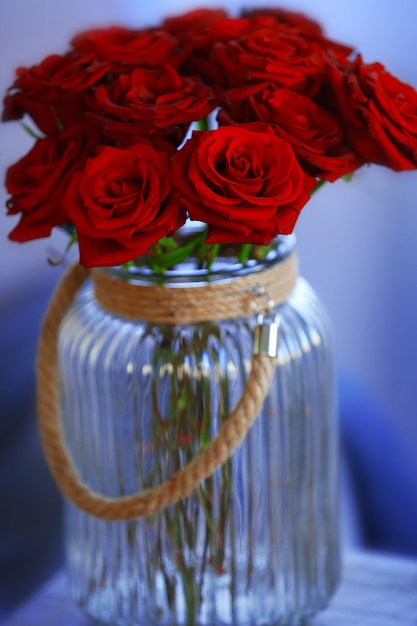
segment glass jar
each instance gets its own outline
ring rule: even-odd
[[[331,337],[327,318],[312,288],[300,277],[288,299],[273,310],[280,322],[280,343],[272,384],[259,415],[242,444],[226,462],[184,499],[156,514],[133,520],[107,521],[92,516],[66,502],[66,555],[72,597],[89,615],[103,623],[122,626],[258,626],[292,624],[325,607],[339,580],[338,507],[338,447]],[[70,454],[83,481],[95,491],[113,498],[142,491],[163,483],[207,446],[242,394],[251,365],[256,314],[212,321],[162,323],[148,320],[130,320],[103,309],[96,301],[91,281],[86,283],[77,295],[61,325],[58,344],[63,429]],[[166,273],[164,287],[193,289],[202,282],[232,285],[241,275],[261,274],[286,259],[295,247],[293,237],[281,238],[265,260],[243,266],[226,258],[219,260],[210,272],[185,267]],[[134,284],[140,299],[157,277],[145,268],[132,271],[108,269],[114,279]]]

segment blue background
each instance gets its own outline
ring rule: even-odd
[[[340,376],[340,407],[344,452],[343,479],[344,545],[365,545],[391,551],[417,554],[417,426],[416,397],[417,375],[417,172],[396,174],[379,166],[363,167],[349,184],[342,181],[326,185],[304,209],[296,227],[302,274],[312,283],[325,305],[333,322],[337,363]],[[66,239],[57,233],[51,239],[20,245],[6,240],[16,220],[0,212],[0,612],[10,609],[60,562],[59,500],[43,465],[36,433],[33,380],[36,343],[41,315],[62,269],[50,268],[46,257],[59,255],[64,249]],[[71,36],[83,28],[114,23],[142,26],[154,24],[165,16],[198,6],[196,2],[157,0],[151,3],[122,0],[73,0],[67,4],[51,0],[14,0],[0,5],[0,93],[12,83],[16,66],[34,64],[50,53],[64,52]],[[415,35],[417,8],[416,0],[399,0],[392,2],[353,0],[345,3],[319,0],[290,3],[292,10],[301,10],[321,23],[330,37],[356,46],[367,62],[380,61],[397,77],[417,87],[417,45]],[[10,164],[22,157],[32,143],[17,123],[0,124],[0,179]],[[229,2],[221,3],[233,12],[240,6],[274,6],[272,2]],[[6,192],[0,188],[0,206],[4,206]],[[204,6],[221,6],[206,0]]]

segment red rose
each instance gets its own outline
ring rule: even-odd
[[[297,30],[285,25],[278,25],[274,20],[268,19],[259,20],[256,27],[255,17],[251,29],[242,36],[230,41],[217,44],[213,49],[212,60],[222,72],[224,88],[230,88],[247,86],[249,91],[253,91],[252,85],[261,82],[272,82],[278,86],[287,88],[310,95],[316,93],[320,87],[324,78],[325,56],[324,51],[317,42],[307,40],[299,34]]]
[[[213,67],[209,60],[211,48],[218,39],[217,26],[237,21],[228,18],[226,11],[222,9],[213,9],[203,8],[190,11],[182,15],[165,18],[161,27],[177,37],[182,49],[182,60],[180,68],[182,73],[192,75],[199,74],[205,81],[209,80],[213,87],[217,85],[216,78],[212,76]]]
[[[321,25],[317,22],[300,13],[289,11],[279,8],[263,8],[265,9],[245,10],[241,13],[246,17],[268,16],[274,18],[279,25],[288,25],[297,29],[302,36],[309,40],[318,42],[327,52],[335,54],[337,57],[344,58],[350,55],[353,51],[352,47],[326,38]]]
[[[176,67],[180,64],[181,58],[177,39],[165,30],[161,29],[131,29],[124,27],[109,27],[111,28],[94,29],[79,34],[72,39],[71,43],[74,49],[85,54],[92,54],[99,60],[111,62],[113,72],[124,73],[133,68],[156,68],[169,64]]]
[[[340,177],[352,172],[362,165],[363,161],[354,154],[343,141],[343,125],[337,117],[316,104],[304,95],[283,89],[278,89],[271,86],[245,99],[241,97],[240,90],[228,92],[229,100],[232,104],[218,114],[218,122],[223,125],[256,121],[269,124],[277,135],[291,145],[303,168],[311,175],[333,181]]]
[[[294,12],[279,8],[273,8],[266,7],[259,9],[245,9],[241,12],[244,17],[249,18],[260,16],[264,16],[273,17],[279,24],[287,24],[297,28],[306,36],[310,38],[318,39],[323,36],[323,31],[321,25],[317,22],[298,12]]]
[[[88,102],[94,112],[91,117],[106,136],[115,139],[129,135],[146,136],[158,135],[166,137],[176,145],[181,143],[191,122],[203,118],[213,110],[216,104],[214,93],[198,79],[180,76],[174,68],[168,66],[160,70],[137,69],[128,75],[120,75],[111,84],[99,86],[95,91],[94,98]]]
[[[16,73],[17,77],[14,83],[9,89],[5,99],[2,121],[21,119],[26,113],[30,115],[41,131],[48,135],[58,134],[62,128],[81,120],[83,116],[84,106],[83,96],[88,88],[98,83],[109,70],[109,66],[104,63],[98,62],[90,55],[82,55],[72,52],[62,56],[58,55],[47,56],[42,63],[31,68],[19,68]]]
[[[188,75],[198,75],[221,96],[221,86],[225,84],[224,69],[221,64],[213,61],[212,52],[219,44],[230,46],[232,41],[243,39],[252,31],[250,21],[242,18],[231,18],[225,17],[217,19],[213,18],[205,28],[200,21],[195,26],[195,31],[187,32],[183,34],[181,41],[184,48],[184,60],[181,68],[181,72]]]
[[[11,195],[7,203],[9,215],[21,213],[21,218],[19,223],[9,235],[10,239],[21,242],[49,236],[53,227],[67,224],[71,221],[62,206],[62,197],[75,170],[82,167],[91,147],[96,142],[96,137],[87,131],[83,124],[78,124],[66,129],[56,138],[49,138],[38,140],[30,151],[20,160],[8,169],[5,183],[8,191]]]
[[[384,66],[379,63],[363,64],[360,55],[356,60],[342,71],[334,67],[329,68],[329,74],[332,86],[345,127],[346,136],[353,148],[365,161],[386,166],[396,171],[415,169],[417,165],[417,91],[410,86],[400,81],[385,70]]]
[[[175,35],[181,42],[186,44],[199,37],[205,37],[211,30],[216,23],[227,18],[227,12],[223,9],[216,9],[202,8],[190,11],[180,15],[166,18],[162,23],[162,28],[171,34]]]
[[[290,145],[276,136],[268,126],[260,124],[240,125],[242,126],[221,127],[214,131],[194,132],[191,138],[173,158],[173,179],[179,201],[184,205],[192,219],[205,222],[209,225],[208,243],[247,242],[267,245],[278,233],[287,234],[291,233],[301,209],[308,200],[315,181],[304,172],[298,163]]]
[[[125,149],[107,146],[99,147],[95,156],[88,159],[82,172],[75,173],[64,197],[63,204],[77,230],[80,252],[80,261],[85,267],[118,265],[129,261],[147,252],[148,248],[162,237],[169,235],[185,222],[185,213],[179,206],[169,201],[169,193],[171,189],[171,177],[168,154],[159,152],[147,141],[131,146]]]

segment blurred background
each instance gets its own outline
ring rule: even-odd
[[[399,174],[373,165],[358,172],[351,183],[341,181],[325,186],[305,208],[296,227],[301,270],[319,294],[332,320],[340,385],[340,410],[343,450],[343,516],[344,544],[417,555],[417,432],[416,397],[417,371],[417,172]],[[7,234],[17,221],[0,211],[0,619],[61,563],[60,500],[44,467],[37,437],[34,398],[34,362],[40,319],[62,270],[48,265],[47,258],[60,256],[66,240],[57,233],[52,238],[22,245],[7,241]],[[367,62],[380,61],[397,77],[417,88],[416,42],[415,33],[417,6],[415,0],[390,2],[354,0],[344,3],[325,0],[285,2],[223,0],[219,2],[184,0],[155,0],[151,4],[130,0],[73,0],[69,4],[48,0],[14,0],[0,5],[0,93],[4,94],[18,66],[35,64],[48,54],[65,51],[69,40],[77,31],[99,25],[121,24],[135,26],[151,25],[169,15],[200,6],[225,7],[234,13],[242,7],[278,6],[303,12],[321,23],[329,37],[355,46]],[[31,142],[17,122],[0,125],[0,177],[3,181],[5,170],[28,150]],[[0,189],[0,206],[4,206],[6,195],[3,185]]]

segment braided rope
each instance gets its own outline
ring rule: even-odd
[[[39,345],[37,364],[39,425],[45,457],[56,482],[63,494],[82,510],[94,516],[108,520],[126,520],[157,513],[187,496],[206,478],[225,462],[242,442],[261,409],[269,388],[275,368],[275,359],[262,355],[254,355],[250,374],[246,382],[243,394],[215,437],[199,455],[167,481],[159,486],[133,495],[114,498],[105,497],[89,488],[80,478],[65,444],[59,407],[59,382],[57,344],[60,324],[64,315],[83,282],[88,278],[89,272],[76,264],[65,274],[54,293],[44,319]]]
[[[216,321],[251,316],[254,312],[253,307],[254,301],[253,290],[261,282],[264,289],[276,303],[285,301],[292,290],[298,275],[297,255],[293,252],[278,263],[267,269],[242,276],[237,279],[195,284],[191,283],[186,287],[175,285],[169,288],[169,297],[167,297],[167,287],[163,285],[147,285],[141,291],[139,297],[136,285],[113,277],[100,269],[92,270],[95,298],[102,308],[128,319],[143,319],[158,323],[197,323],[205,320]]]

